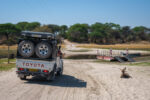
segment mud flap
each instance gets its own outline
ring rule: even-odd
[[[55,63],[53,71],[50,72],[46,79],[48,81],[53,81],[55,78],[56,66],[56,65]]]
[[[18,76],[21,80],[25,80],[26,78],[27,77],[23,74],[18,74]]]
[[[21,78],[25,76],[24,74],[18,74],[18,77]]]

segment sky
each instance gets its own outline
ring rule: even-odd
[[[36,21],[41,23],[42,24],[51,24],[66,25],[70,26],[76,23],[82,23],[93,24],[96,22],[106,23],[107,22],[112,22],[118,24],[122,26],[129,26],[133,27],[138,26],[143,26],[150,27],[150,0],[0,0],[0,23],[13,23],[15,24],[22,21],[34,22]]]

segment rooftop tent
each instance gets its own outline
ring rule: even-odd
[[[21,35],[27,37],[40,38],[51,39],[55,39],[55,37],[56,39],[55,34],[46,32],[37,32],[27,31],[23,31],[22,30]]]

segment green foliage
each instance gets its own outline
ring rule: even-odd
[[[7,39],[5,42],[6,43],[10,45],[14,43],[15,41],[16,43],[16,39],[18,35],[19,36],[21,31],[16,25],[9,23],[5,23],[7,24],[0,24],[0,35],[5,35]],[[10,37],[11,37],[11,38],[10,39]]]
[[[27,22],[21,22],[17,23],[17,26],[22,30],[27,30],[26,27],[29,23]]]
[[[107,42],[105,41],[107,37],[108,33],[107,34],[108,29],[106,32],[107,27],[109,30],[109,26],[105,25],[101,23],[96,23],[92,25],[91,26],[91,33],[89,34],[90,40],[90,42],[97,43],[103,43]]]
[[[147,28],[143,26],[138,26],[136,27],[135,27],[132,29],[134,33],[135,39],[138,40],[150,40],[150,36],[149,38],[150,33],[150,29]]]
[[[26,22],[20,22],[18,24],[17,22],[17,26],[22,30],[25,31],[25,30],[30,31],[34,30],[35,28],[40,27],[40,23],[38,22],[30,22],[32,23]]]
[[[50,28],[46,25],[42,26],[41,26],[34,29],[33,31],[38,32],[48,32],[52,33],[52,29]]]
[[[68,35],[68,39],[71,41],[80,42],[87,42],[88,40],[88,32],[89,26],[86,24],[74,24],[76,25],[72,25],[68,30],[68,34],[66,35]]]
[[[5,36],[12,35],[13,36],[15,34],[19,34],[20,30],[16,25],[9,23],[5,23],[7,24],[0,24],[0,34],[7,35]]]
[[[60,36],[65,38],[66,40],[67,36],[67,32],[68,28],[66,25],[62,25],[61,27],[60,25],[60,33],[59,34]]]
[[[139,41],[143,40],[150,41],[150,29],[142,26],[136,27],[132,29],[128,26],[121,27],[119,24],[112,23],[108,23],[102,24],[104,23],[100,23],[96,22],[98,23],[93,24],[90,26],[86,24],[75,24],[71,26],[68,30],[67,34],[67,38],[72,41],[79,42],[87,42],[87,41],[91,43],[104,44],[109,44],[120,43],[124,43],[132,41]]]
[[[36,29],[34,28],[40,27],[40,23],[38,22],[33,22],[26,25],[26,30],[31,30],[29,31]]]
[[[89,42],[103,44],[110,43],[114,43],[114,41],[118,41],[116,40],[120,39],[120,32],[119,34],[120,30],[120,25],[112,23],[106,23],[104,24],[100,23],[96,23],[92,25],[91,26],[91,33],[89,35]]]
[[[150,41],[150,28],[145,27],[143,26],[139,26],[132,28],[131,28],[128,26],[121,27],[119,24],[111,23],[100,23],[98,22],[91,25],[85,24],[75,24],[69,27],[68,27],[65,25],[61,25],[61,26],[53,24],[43,25],[42,25],[38,22],[20,22],[16,24],[7,23],[5,24],[0,24],[0,36],[4,35],[7,37],[7,41],[3,41],[6,43],[16,43],[17,38],[19,35],[20,31],[24,31],[25,30],[29,31],[46,32],[54,33],[58,34],[59,40],[62,37],[71,41],[83,43],[85,42],[92,43],[103,44],[107,44],[124,43],[134,41],[139,41],[143,40],[146,41]]]
[[[57,25],[53,24],[49,24],[48,26],[47,24],[48,28],[50,28],[52,31],[52,33],[58,33],[60,29],[61,28]]]
[[[133,37],[133,33],[129,26],[124,26],[123,28],[122,26],[121,33],[122,39],[122,43],[123,43],[133,40],[132,35]]]

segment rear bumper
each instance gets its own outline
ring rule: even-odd
[[[19,78],[20,75],[29,76],[31,75],[32,76],[38,76],[47,77],[49,73],[48,71],[48,73],[40,72],[32,72],[20,71],[16,71],[16,75],[17,73]]]

